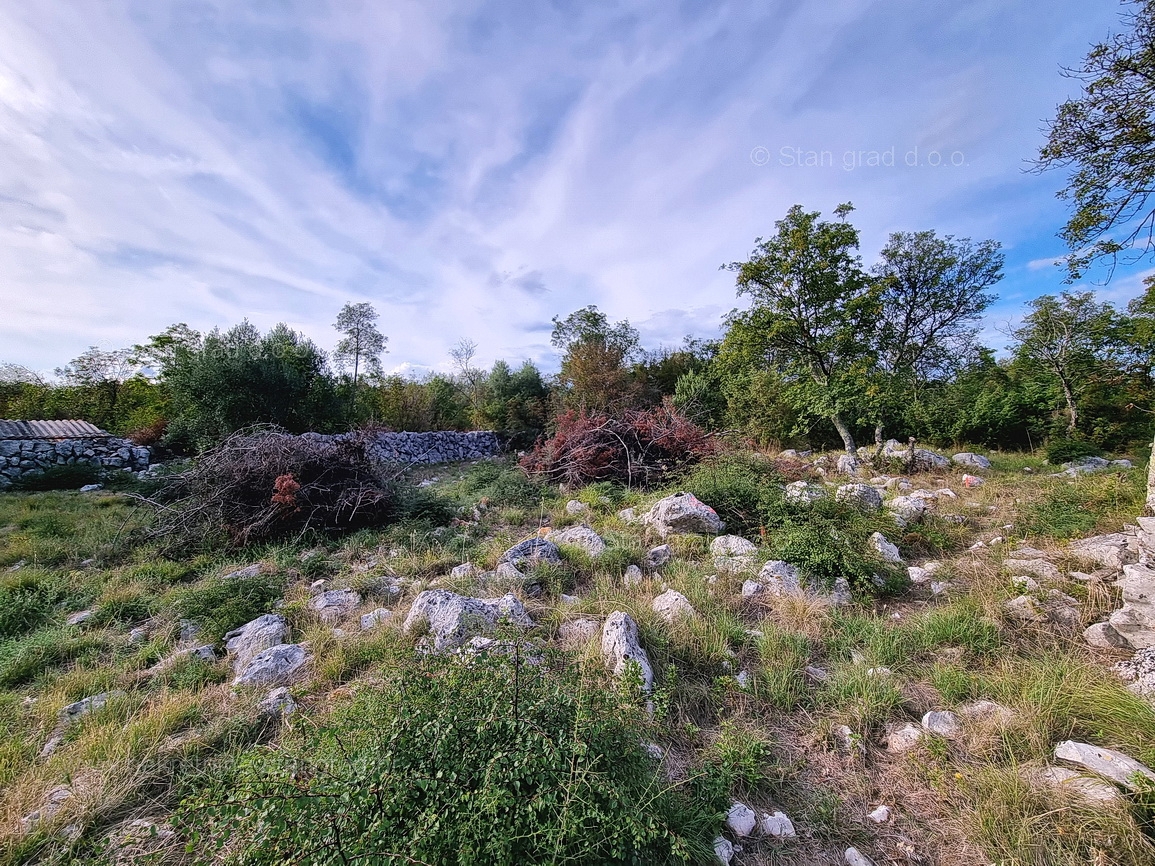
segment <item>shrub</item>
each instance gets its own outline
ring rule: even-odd
[[[766,513],[776,510],[783,501],[781,478],[773,462],[751,454],[725,454],[709,460],[695,467],[686,474],[682,482],[683,487],[711,506],[725,522],[729,532],[746,534],[755,533],[763,526]]]
[[[161,505],[153,535],[165,540],[169,547],[194,547],[221,544],[233,547],[298,535],[310,531],[334,534],[382,524],[394,517],[396,498],[392,490],[376,477],[360,437],[352,436],[337,440],[311,436],[294,436],[275,429],[255,429],[233,435],[216,448],[202,455],[188,471],[174,476],[157,497]]]
[[[575,488],[595,482],[615,481],[628,486],[654,484],[714,452],[714,443],[702,429],[666,404],[649,410],[628,410],[619,419],[600,413],[569,410],[558,417],[556,434],[550,439],[538,442],[533,451],[522,459],[521,464],[531,474]]]
[[[530,480],[522,470],[499,461],[483,461],[470,468],[458,486],[459,491],[473,502],[483,498],[488,500],[490,506],[535,506],[539,504],[544,492],[541,486]]]
[[[386,862],[529,864],[540,863],[707,863],[719,804],[694,801],[662,778],[657,763],[641,748],[641,713],[572,674],[490,657],[468,663],[434,656],[399,665],[388,687],[363,691],[319,726],[301,725],[274,748],[251,751],[226,778],[180,807],[176,823],[204,844],[205,861],[227,846],[232,862],[244,864]]]
[[[283,598],[284,580],[267,574],[249,578],[213,578],[205,582],[175,590],[170,597],[171,608],[178,617],[196,622],[202,626],[202,637],[205,642],[217,642],[226,632],[270,611],[274,602]]]
[[[827,506],[825,513],[812,506],[810,512],[789,518],[783,526],[772,534],[769,545],[772,556],[795,565],[803,574],[829,590],[839,577],[845,577],[854,589],[871,593],[893,591],[905,584],[905,571],[884,561],[870,550],[867,541],[871,528],[869,521],[860,515],[840,506]]]
[[[29,570],[11,575],[0,587],[0,640],[20,636],[38,628],[52,618],[55,607],[68,596],[67,586],[62,580]]]
[[[1103,452],[1099,447],[1092,442],[1083,439],[1063,437],[1050,440],[1046,446],[1046,461],[1054,466],[1089,456],[1101,456]]]

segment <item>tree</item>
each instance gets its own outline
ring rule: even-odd
[[[333,327],[346,336],[339,341],[333,356],[335,361],[347,370],[351,366],[353,392],[355,401],[359,376],[362,366],[368,373],[381,374],[380,356],[386,351],[387,338],[379,332],[375,323],[379,317],[371,304],[363,302],[355,304],[346,304],[339,314]]]
[[[57,368],[55,372],[66,384],[86,389],[97,395],[99,407],[97,413],[101,419],[98,423],[107,424],[113,419],[123,384],[138,371],[132,357],[132,351],[128,349],[102,350],[98,347],[92,346],[62,368]]]
[[[1025,317],[1022,324],[1011,332],[1015,354],[1020,358],[1032,363],[1054,379],[1062,393],[1067,415],[1066,431],[1068,435],[1074,434],[1080,421],[1079,402],[1084,392],[1099,381],[1110,368],[1108,360],[1116,345],[1117,316],[1111,305],[1096,303],[1091,292],[1075,293],[1063,291],[1059,297],[1044,295],[1030,301],[1031,313]]]
[[[851,428],[861,409],[864,377],[874,366],[870,335],[881,309],[877,284],[861,269],[858,232],[845,218],[854,208],[848,203],[836,208],[837,222],[821,221],[819,212],[806,212],[797,204],[775,225],[777,234],[767,239],[759,238],[748,261],[731,263],[725,267],[737,273],[738,294],[749,296],[753,302],[749,311],[730,314],[728,340],[746,342],[757,365],[781,370],[796,402],[808,411],[824,416],[834,425],[852,462],[857,463],[857,447]]]
[[[604,412],[619,411],[635,403],[638,390],[625,364],[638,353],[639,333],[625,320],[610,324],[606,315],[591,305],[569,314],[564,320],[554,316],[551,343],[563,351],[560,380],[567,391],[567,403],[581,409]]]
[[[179,348],[194,350],[202,345],[203,338],[201,334],[184,323],[176,323],[168,327],[161,333],[150,337],[148,343],[135,345],[132,350],[132,361],[140,366],[150,368],[158,378],[163,378],[166,370],[173,362]]]
[[[871,273],[879,280],[881,311],[875,336],[877,366],[881,380],[876,423],[876,440],[881,446],[884,418],[899,414],[920,382],[945,376],[957,368],[973,352],[978,319],[996,297],[985,291],[1001,279],[1004,257],[996,240],[975,243],[970,238],[938,237],[934,231],[892,233]]]
[[[1091,49],[1080,68],[1064,70],[1064,75],[1082,82],[1084,94],[1059,106],[1035,165],[1041,170],[1057,167],[1074,169],[1059,197],[1072,200],[1076,209],[1060,234],[1072,252],[1065,258],[1070,279],[1078,279],[1092,262],[1108,260],[1113,266],[1122,252],[1137,247],[1136,259],[1155,251],[1155,208],[1150,207],[1150,197],[1155,191],[1155,39],[1155,0],[1126,0],[1135,10],[1122,16],[1128,31],[1113,35]]]

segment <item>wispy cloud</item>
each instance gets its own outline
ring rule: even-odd
[[[1043,121],[1072,89],[1057,67],[1075,62],[1117,19],[1114,1],[1059,0],[1045,17],[1031,3],[985,0],[956,7],[888,0],[705,6],[666,4],[521,4],[341,0],[263,4],[127,0],[114,4],[29,0],[0,10],[0,356],[46,370],[94,343],[125,346],[180,320],[204,329],[249,318],[263,328],[282,320],[331,346],[335,313],[346,300],[374,302],[390,339],[390,362],[412,370],[442,367],[448,348],[462,336],[478,340],[480,362],[528,357],[552,365],[549,318],[595,302],[613,318],[630,318],[651,344],[679,342],[682,333],[716,334],[721,315],[737,303],[724,262],[742,258],[793,202],[828,211],[840,201],[854,200],[868,260],[892,230],[926,228],[1005,241],[1010,261],[1003,296],[1016,300],[1054,289],[1061,278],[1038,264],[1063,253],[1054,235],[1065,214],[1053,195],[1063,178],[1023,173]],[[828,165],[785,164],[783,148],[830,155]]]

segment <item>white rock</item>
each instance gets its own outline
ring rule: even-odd
[[[942,595],[948,592],[953,585],[949,582],[941,581],[932,581],[930,586],[932,594],[936,596]]]
[[[951,460],[955,464],[978,470],[989,470],[992,466],[988,458],[971,452],[961,452],[952,456]]]
[[[607,546],[605,542],[592,528],[585,524],[581,524],[560,530],[549,532],[548,539],[559,545],[571,545],[579,548],[591,557],[596,558],[604,552]]]
[[[308,606],[320,615],[323,622],[332,623],[342,620],[360,605],[362,601],[360,594],[350,589],[337,589],[323,592],[311,599]]]
[[[718,862],[724,866],[730,866],[734,855],[734,846],[728,840],[720,836],[713,841],[713,849]]]
[[[908,576],[912,583],[921,584],[928,582],[931,578],[931,573],[922,567],[914,566],[908,567]]]
[[[1091,777],[1066,767],[1050,766],[1027,773],[1028,780],[1036,784],[1074,795],[1092,804],[1113,805],[1124,805],[1124,798],[1116,787],[1100,779]]]
[[[258,706],[259,710],[265,714],[284,717],[292,714],[297,710],[297,705],[287,687],[281,686],[270,691]]]
[[[1095,562],[1099,566],[1121,571],[1125,565],[1133,561],[1135,557],[1130,549],[1128,534],[1114,533],[1076,540],[1069,545],[1070,552],[1077,557]]]
[[[608,616],[603,626],[601,648],[607,665],[616,676],[622,676],[631,665],[636,663],[640,671],[643,688],[647,692],[651,690],[653,685],[653,669],[647,653],[640,643],[637,624],[630,615],[618,610]]]
[[[1084,638],[1089,645],[1100,648],[1123,649],[1131,648],[1127,640],[1114,629],[1109,622],[1101,622],[1090,625],[1083,632]]]
[[[655,529],[661,537],[676,533],[717,534],[724,530],[725,525],[714,510],[690,493],[682,492],[659,500],[643,518],[643,523]]]
[[[761,835],[781,840],[796,838],[796,830],[790,818],[784,812],[776,811],[772,813],[763,813],[758,822],[758,830]]]
[[[690,602],[683,594],[671,589],[656,597],[652,603],[652,610],[667,622],[671,623],[683,617],[690,618],[696,616],[696,611]]]
[[[746,837],[752,834],[757,823],[756,815],[748,806],[740,802],[734,802],[727,813],[726,825],[738,838]]]
[[[669,563],[673,557],[673,552],[669,545],[663,544],[650,549],[647,553],[644,560],[646,568],[652,570],[660,568]]]
[[[1040,603],[1033,596],[1023,595],[1004,602],[1003,609],[1009,617],[1023,622],[1040,623],[1047,621],[1047,615]]]
[[[870,546],[886,561],[895,564],[902,564],[903,562],[898,548],[879,532],[873,532],[869,539]]]
[[[470,578],[475,577],[481,573],[480,569],[472,563],[467,562],[454,567],[450,572],[450,576],[454,578]]]
[[[1155,772],[1122,752],[1075,741],[1068,740],[1060,743],[1055,747],[1055,757],[1078,765],[1132,791],[1139,790],[1133,778],[1137,775],[1155,782]]]
[[[729,535],[717,537],[711,544],[711,552],[715,567],[718,571],[728,574],[735,574],[752,569],[757,548],[753,543],[739,536]]]
[[[630,524],[639,522],[640,518],[638,517],[634,508],[630,507],[619,510],[616,516],[622,521]]]
[[[240,670],[233,682],[233,686],[277,686],[289,684],[298,676],[311,658],[304,646],[297,644],[282,644],[264,650],[253,657]]]
[[[575,648],[587,643],[599,634],[600,624],[594,619],[583,617],[563,622],[559,627],[559,637],[563,645],[571,648]]]
[[[867,511],[879,510],[882,506],[882,496],[875,487],[867,484],[856,483],[838,486],[835,496],[836,501],[848,503]]]
[[[824,488],[805,481],[798,481],[785,485],[785,501],[790,504],[801,505],[807,505],[813,502],[826,498],[827,494]]]
[[[735,680],[740,689],[745,690],[749,688],[751,681],[751,677],[750,672],[744,669],[735,674]]]
[[[922,724],[925,729],[941,736],[948,737],[955,735],[961,730],[961,723],[958,716],[954,713],[949,711],[930,711],[922,716]]]
[[[437,652],[459,648],[473,636],[489,634],[502,619],[522,628],[529,628],[535,624],[520,601],[511,593],[498,598],[485,599],[466,597],[444,590],[426,590],[418,595],[405,620],[403,628],[406,632],[427,625],[433,639],[433,649]]]
[[[240,672],[258,654],[269,648],[285,644],[290,634],[290,630],[287,620],[279,614],[265,614],[224,635],[226,652],[231,657],[234,671]]]
[[[889,807],[885,805],[880,805],[867,814],[867,818],[875,824],[886,824],[891,818],[891,811]]]
[[[896,522],[901,527],[920,522],[925,516],[927,509],[927,500],[922,497],[910,495],[896,497],[885,505],[892,513]]]
[[[843,855],[847,866],[876,866],[875,862],[870,858],[863,854],[856,847],[848,847]]]
[[[640,568],[636,565],[631,565],[626,568],[623,577],[623,581],[626,586],[636,586],[641,584],[643,580],[643,574]]]
[[[969,489],[983,485],[986,481],[981,477],[969,474],[964,474],[962,477],[962,481],[965,487]]]
[[[393,617],[393,612],[385,608],[378,608],[361,616],[360,621],[361,630],[369,630],[377,627],[389,621]]]
[[[572,515],[583,514],[589,510],[588,506],[577,500],[569,500],[564,507],[567,514]]]
[[[898,754],[908,751],[917,745],[923,734],[922,730],[909,722],[891,731],[887,737],[887,751]]]
[[[67,617],[66,622],[67,626],[78,626],[88,621],[93,615],[95,611],[90,609],[91,610],[83,610],[72,614]]]
[[[960,706],[959,713],[962,717],[974,722],[989,723],[1000,725],[1007,725],[1014,721],[1015,717],[1014,711],[996,702],[984,699],[980,699]]]
[[[1014,574],[1031,575],[1039,579],[1052,582],[1062,580],[1062,573],[1057,567],[1043,559],[1021,559],[1009,558],[1004,560],[1002,565],[1004,569]]]

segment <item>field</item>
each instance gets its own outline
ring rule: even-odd
[[[477,863],[716,863],[713,840],[722,835],[739,845],[733,864],[840,864],[851,845],[881,864],[1155,864],[1153,797],[1144,791],[1101,801],[1042,785],[1034,777],[1063,739],[1086,740],[1155,766],[1155,707],[1131,692],[1108,667],[1125,655],[1087,647],[1079,632],[1120,604],[1111,579],[1070,579],[1069,571],[1095,571],[1065,547],[1071,539],[1119,530],[1142,512],[1145,467],[1062,478],[1032,455],[994,454],[982,486],[965,488],[960,467],[907,476],[914,490],[941,491],[925,519],[900,529],[891,513],[827,500],[806,506],[784,500],[785,483],[824,480],[802,461],[737,451],[696,469],[663,490],[639,491],[602,484],[564,492],[530,482],[512,465],[493,461],[412,470],[401,481],[418,499],[392,526],[240,550],[167,551],[144,534],[152,513],[128,492],[0,494],[0,863]],[[422,591],[435,588],[489,599],[510,592],[523,603],[534,628],[499,627],[487,651],[436,654],[423,650],[424,629],[403,629],[409,607]],[[270,689],[237,687],[222,641],[228,631],[273,611],[284,616],[311,660],[291,685],[292,714],[260,706]],[[661,497],[683,489],[695,494],[758,548],[748,562],[717,566],[708,535],[670,535],[671,561],[647,566],[647,550],[664,542],[622,509],[642,514]],[[1003,565],[1012,549],[1035,547],[1062,575],[1028,592],[1059,589],[1077,601],[1078,628],[1014,618],[1004,604],[1025,592]],[[584,522],[607,543],[600,556],[563,543],[560,560],[513,573],[496,569],[502,552],[523,539]],[[617,678],[605,668],[600,647],[601,622],[615,610],[632,615],[654,670],[653,691],[643,692],[636,668]],[[818,582],[849,575],[855,600],[835,606],[825,593],[743,594],[743,585],[773,558],[797,563]],[[734,801],[791,819],[796,835],[736,838],[723,827]],[[960,731],[928,733],[900,752],[894,730],[941,709],[961,714]],[[354,589],[358,603],[337,617],[312,605],[319,592]],[[876,530],[898,545],[905,564],[890,568],[872,553],[867,538]],[[668,589],[682,593],[694,612],[666,620],[651,603]],[[63,725],[61,709],[96,694],[108,700]],[[911,584],[904,566],[940,562],[932,581]],[[392,613],[362,629],[361,615],[384,608]],[[180,651],[212,646],[214,658]],[[467,561],[479,571],[450,573]]]

